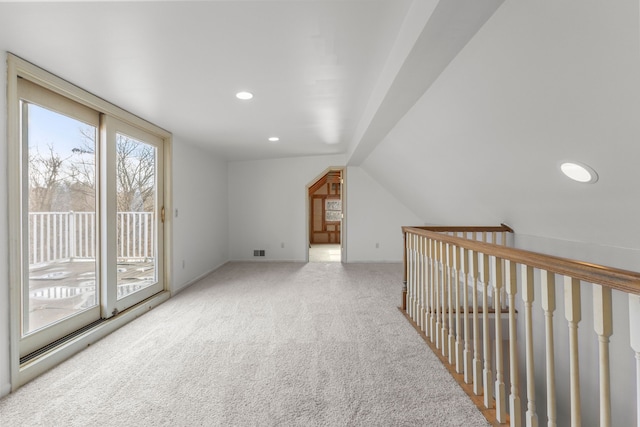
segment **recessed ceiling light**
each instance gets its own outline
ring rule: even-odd
[[[243,91],[236,93],[236,97],[241,100],[249,100],[253,98],[253,94],[249,92]]]
[[[585,183],[595,183],[598,179],[598,175],[595,170],[587,165],[572,161],[570,162],[565,162],[561,163],[560,168],[563,173],[569,178],[578,182]]]
[[[280,138],[278,137],[270,137],[267,139],[271,142],[276,142],[280,140]]]

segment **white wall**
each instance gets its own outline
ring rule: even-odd
[[[307,186],[327,168],[344,165],[344,156],[316,156],[239,162],[229,162],[229,251],[231,260],[258,260],[305,261],[307,254]],[[252,257],[255,249],[265,249],[266,257]]]
[[[0,51],[0,148],[0,193],[0,397],[10,392],[10,365],[9,348],[10,338],[9,295],[8,256],[7,192],[7,134],[6,123],[7,112],[6,73],[7,69],[6,64],[7,55],[5,51]]]
[[[229,202],[230,260],[258,260],[305,261],[307,254],[307,187],[329,167],[342,165],[344,158],[340,156],[317,156],[229,163]],[[399,262],[403,259],[401,226],[420,224],[419,219],[359,167],[348,167],[345,176],[345,215],[347,262]],[[253,257],[254,249],[265,249],[266,257]]]
[[[495,224],[506,222],[521,234],[623,248],[638,248],[640,232],[640,198],[631,196],[637,193],[637,160],[640,156],[640,77],[639,6],[637,0],[620,0],[613,3],[545,0],[538,2],[505,2],[424,95],[361,165],[366,171],[426,222],[438,224]],[[557,163],[568,158],[594,166],[601,180],[595,185],[577,184],[561,175]]]
[[[620,0],[613,3],[545,0],[538,2],[506,1],[424,95],[362,164],[363,169],[427,223],[464,225],[508,223],[516,230],[516,247],[638,271],[640,255],[640,200],[638,193],[637,161],[640,157],[640,70],[639,5],[637,0]],[[614,334],[611,340],[613,425],[635,425],[634,356],[629,346],[628,305],[624,294],[614,293]],[[582,284],[583,319],[579,326],[583,419],[591,425],[597,421],[597,341],[593,327],[591,284]],[[556,284],[558,307],[554,317],[558,398],[558,425],[568,425],[568,330],[563,307],[563,283]],[[536,334],[535,350],[538,412],[541,424],[545,421],[544,374],[544,322],[537,288],[534,319]],[[594,166],[601,178],[595,185],[576,184],[560,174],[557,163],[570,158]],[[520,336],[524,322],[519,322]]]
[[[214,269],[228,261],[228,202],[227,163],[212,154],[183,141],[178,138],[173,139],[173,197],[174,211],[168,214],[173,216],[173,240],[172,291],[177,292]],[[0,134],[0,172],[0,243],[0,396],[7,394],[10,390],[9,321],[9,303],[7,212],[7,188],[6,93],[6,52],[0,52],[0,83]],[[174,215],[178,209],[178,217]]]
[[[172,291],[178,291],[228,261],[228,177],[226,161],[207,151],[174,138],[173,149],[173,221],[173,276]]]
[[[347,190],[346,195],[347,239],[347,262],[403,262],[403,242],[401,227],[405,225],[422,225],[422,221],[391,194],[379,185],[369,174],[359,167],[348,167],[346,175]]]

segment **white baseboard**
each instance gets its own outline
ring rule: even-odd
[[[0,386],[0,398],[1,398],[9,394],[11,390],[11,384],[9,383],[5,383]]]
[[[229,262],[230,261],[226,261],[222,263],[209,270],[190,280],[178,288],[174,290],[172,290],[172,296],[174,296],[183,290],[196,283],[212,273],[223,266]]]

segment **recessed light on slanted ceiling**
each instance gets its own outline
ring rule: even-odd
[[[241,92],[236,93],[236,97],[241,100],[249,100],[253,98],[253,94],[249,92],[245,91],[241,91]]]
[[[571,161],[563,162],[559,165],[561,170],[565,175],[571,179],[581,183],[594,183],[598,181],[598,175],[594,169],[587,165],[577,162]]]
[[[277,142],[281,139],[278,137],[277,137],[273,136],[275,137],[270,137],[267,139],[271,142]]]

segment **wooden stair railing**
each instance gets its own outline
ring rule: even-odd
[[[404,245],[404,283],[401,309],[491,423],[533,427],[543,424],[554,427],[558,423],[556,363],[566,362],[569,380],[569,407],[561,411],[569,420],[566,425],[580,426],[582,421],[578,326],[582,318],[581,292],[582,282],[592,288],[593,300],[592,311],[586,314],[593,319],[598,351],[599,426],[612,426],[610,345],[609,340],[613,333],[613,311],[612,290],[628,294],[629,310],[630,346],[636,357],[635,423],[631,420],[624,424],[640,426],[640,273],[516,249],[507,245],[512,230],[504,224],[498,227],[403,227]],[[568,355],[556,354],[554,334],[563,326],[554,325],[556,306],[556,280],[565,288],[561,299],[568,328]],[[544,331],[534,331],[534,297],[540,295],[540,306],[544,319]],[[534,345],[544,345],[544,375],[535,376],[542,363],[534,364]],[[545,397],[546,414],[537,414],[536,392]],[[524,336],[518,336],[517,316],[524,322]],[[525,367],[524,384],[521,392],[519,364]],[[536,344],[536,334],[545,338]]]

